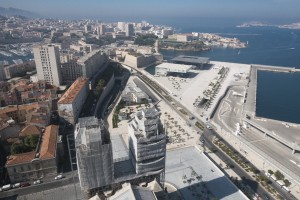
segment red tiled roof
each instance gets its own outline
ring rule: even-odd
[[[25,137],[29,135],[40,135],[41,133],[41,128],[37,126],[33,125],[29,125],[27,126],[21,130],[20,135],[19,133],[19,137]]]
[[[57,125],[49,125],[51,126],[47,126],[45,132],[43,136],[42,141],[40,152],[40,159],[42,160],[46,159],[55,158],[56,154],[57,137],[58,127]]]
[[[18,154],[13,155],[9,156],[9,157],[6,163],[6,166],[15,165],[26,163],[28,163],[32,161],[35,157],[35,152],[33,151],[31,152],[30,152]]]
[[[64,94],[60,99],[58,102],[58,104],[68,104],[72,103],[77,96],[78,94],[81,90],[87,83],[87,79],[83,78],[78,78],[70,87]]]

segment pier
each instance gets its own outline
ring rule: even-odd
[[[254,64],[256,65],[251,65],[252,68],[256,70],[263,70],[267,71],[280,72],[289,73],[300,72],[300,69],[296,69],[295,67],[286,67],[276,66],[260,65]]]

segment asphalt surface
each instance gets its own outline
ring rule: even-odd
[[[0,192],[0,199],[5,199],[11,197],[15,197],[30,194],[39,192],[55,188],[61,187],[65,185],[72,184],[73,182],[73,180],[72,173],[67,173],[63,175],[65,176],[65,178],[58,180],[54,180],[54,178],[50,181],[52,182],[42,182],[41,184],[37,185],[33,185],[26,187],[22,188],[12,189],[8,191],[2,192]],[[78,178],[79,177],[75,176],[75,183],[78,183]],[[75,171],[74,174],[77,174],[77,171]]]

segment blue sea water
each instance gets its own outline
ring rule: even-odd
[[[186,23],[177,21],[169,24],[177,29],[180,33],[202,32],[215,33],[227,37],[236,37],[244,42],[248,42],[248,48],[237,50],[239,49],[216,48],[210,51],[196,52],[182,52],[161,50],[165,60],[169,60],[178,55],[185,55],[209,57],[211,60],[220,61],[241,63],[250,64],[258,64],[278,66],[294,67],[300,69],[300,30],[281,29],[276,27],[261,27],[237,28],[238,23],[234,24],[226,23],[213,24],[203,23]],[[258,83],[256,112],[258,116],[300,124],[300,73],[289,74],[285,73],[276,73],[263,71],[258,73]]]
[[[256,111],[256,115],[260,116],[289,122],[298,123],[300,122],[300,111],[299,107],[300,99],[300,86],[299,88],[300,73],[282,73],[262,71],[258,71],[257,76],[257,80],[258,86],[257,90]]]

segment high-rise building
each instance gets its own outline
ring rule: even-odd
[[[97,34],[100,35],[105,35],[106,29],[106,28],[105,24],[99,24],[101,25],[97,27]]]
[[[77,161],[78,170],[80,185],[82,189],[86,197],[94,191],[100,190],[113,183],[114,174],[113,159],[112,150],[112,146],[109,134],[105,127],[103,122],[93,116],[91,117],[79,118],[78,123],[75,129],[75,141]]]
[[[91,25],[87,24],[84,26],[84,29],[86,33],[91,31],[92,29]]]
[[[34,58],[36,66],[38,79],[40,80],[44,80],[49,83],[57,86],[61,85],[61,79],[60,60],[59,51],[57,47],[50,45],[44,45],[40,46],[37,46],[33,47]]]
[[[127,38],[129,36],[133,36],[134,34],[134,28],[133,24],[126,24],[125,27],[125,31]]]
[[[165,131],[160,121],[160,113],[153,107],[148,109],[140,111],[135,115],[133,119],[129,122],[128,127],[129,149],[131,158],[137,174],[141,174],[145,173],[150,174],[158,174],[164,171],[165,166],[166,146],[166,136]]]
[[[127,23],[123,22],[119,22],[118,21],[117,26],[119,29],[119,30],[124,31],[125,29],[125,24]]]

